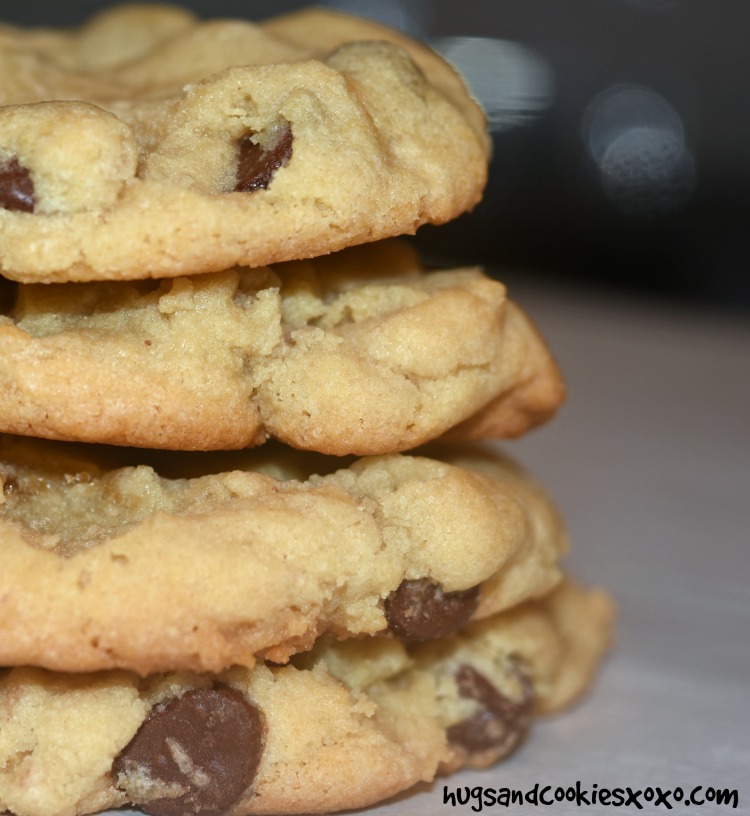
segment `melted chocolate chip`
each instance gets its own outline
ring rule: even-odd
[[[30,213],[34,211],[34,187],[29,170],[20,164],[15,157],[0,164],[0,207],[10,210],[19,211]]]
[[[115,760],[113,770],[118,786],[125,790],[132,802],[152,816],[219,816],[236,803],[254,779],[263,749],[261,716],[257,708],[237,691],[224,685],[215,688],[190,690],[182,696],[154,709],[131,741]]]
[[[261,145],[253,142],[251,137],[256,134],[250,133],[243,137],[240,143],[240,149],[235,192],[252,192],[259,189],[266,189],[276,171],[287,164],[291,157],[293,140],[291,129],[288,124],[277,133],[275,140],[265,148]]]
[[[481,705],[472,716],[446,729],[449,742],[464,749],[471,754],[479,754],[492,749],[496,760],[507,756],[520,744],[529,729],[533,699],[533,687],[527,675],[517,667],[516,671],[522,690],[521,700],[515,701],[500,692],[480,673],[471,666],[465,664],[460,666],[456,674],[456,681],[460,696],[474,700]]]
[[[440,586],[426,579],[406,580],[385,599],[385,614],[391,631],[397,636],[416,641],[422,641],[442,637],[455,632],[467,622],[479,604],[479,586],[460,591],[445,593]]]

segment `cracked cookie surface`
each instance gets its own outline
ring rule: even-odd
[[[77,31],[0,29],[0,269],[9,278],[33,283],[173,277],[317,256],[355,244],[415,231],[423,223],[444,223],[477,204],[486,181],[489,141],[481,112],[451,68],[429,49],[381,26],[323,10],[303,12],[257,24],[236,20],[199,22],[188,13],[155,6],[125,6],[105,12]]]
[[[414,252],[402,242],[382,242],[318,259],[162,281],[43,285],[6,284],[5,298],[0,299],[0,431],[57,439],[179,449],[232,449],[257,444],[270,435],[295,447],[333,454],[377,454],[413,448],[468,420],[473,424],[454,431],[459,438],[514,436],[552,416],[564,396],[560,372],[531,322],[506,295],[504,287],[474,268],[424,273]]]
[[[368,805],[463,766],[484,767],[508,755],[524,739],[532,714],[559,710],[585,691],[608,644],[612,613],[611,601],[601,591],[584,591],[567,582],[547,596],[466,627],[460,634],[414,647],[396,639],[369,638],[341,643],[321,641],[311,653],[299,655],[287,666],[260,664],[252,669],[235,668],[217,676],[184,672],[140,678],[125,672],[67,675],[24,667],[7,672],[0,681],[0,807],[19,816],[70,816],[132,804],[155,816],[183,813],[280,814],[322,813]]]
[[[114,468],[103,460],[121,451],[72,450],[67,445],[6,438],[2,445],[0,523],[0,665],[38,665],[67,672],[123,667],[143,673],[173,669],[220,670],[233,664],[252,665],[257,656],[282,661],[309,646],[325,630],[341,637],[397,632],[417,641],[442,636],[465,624],[547,592],[561,578],[557,561],[568,545],[559,516],[542,490],[510,461],[478,451],[454,467],[450,450],[441,457],[392,455],[359,460],[341,469],[340,461],[287,451],[220,455],[178,454],[155,464],[167,477],[147,465]]]

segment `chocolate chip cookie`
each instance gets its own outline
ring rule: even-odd
[[[334,454],[380,454],[413,448],[470,419],[454,433],[460,437],[514,436],[552,416],[565,394],[558,368],[529,319],[506,296],[505,288],[476,269],[424,272],[415,253],[404,243],[391,241],[348,250],[320,259],[161,281],[44,285],[7,284],[0,304],[0,431],[60,439],[180,449],[230,449],[257,444],[271,435],[295,447]]]
[[[281,662],[307,648],[326,630],[340,637],[369,634],[395,635],[417,641],[445,636],[467,623],[547,592],[560,579],[558,560],[568,541],[555,509],[540,488],[508,460],[475,454],[476,471],[465,458],[460,468],[443,459],[398,454],[359,460],[339,470],[340,461],[290,452],[258,459],[251,453],[221,455],[218,462],[201,463],[202,454],[175,456],[158,466],[168,477],[145,465],[115,468],[95,459],[96,453],[55,444],[6,437],[2,445],[0,523],[0,665],[33,664],[67,672],[123,667],[143,673],[180,669],[215,672],[234,664],[252,665],[258,656]]]
[[[523,741],[533,715],[564,707],[586,688],[607,645],[612,606],[603,592],[585,592],[566,582],[550,595],[471,625],[460,634],[423,644],[407,644],[397,639],[371,638],[340,643],[324,640],[286,666],[260,664],[252,669],[235,668],[219,675],[172,673],[141,678],[126,672],[66,675],[25,667],[9,670],[0,681],[0,809],[27,816],[71,816],[133,803],[152,816],[235,814],[322,813],[368,805],[463,765],[483,767],[508,755]]]
[[[318,256],[348,246],[415,231],[422,223],[444,223],[477,204],[486,181],[489,144],[481,112],[451,68],[427,49],[377,25],[322,11],[256,25],[239,20],[200,22],[186,13],[154,6],[128,6],[105,12],[77,31],[2,29],[0,37],[0,273],[26,283],[163,278]]]

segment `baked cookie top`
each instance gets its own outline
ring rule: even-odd
[[[452,632],[471,618],[483,617],[548,591],[560,579],[558,561],[568,541],[556,510],[539,487],[509,461],[477,452],[457,468],[446,458],[394,455],[359,460],[339,470],[340,460],[288,451],[216,455],[172,454],[152,466],[111,467],[118,449],[104,453],[6,436],[2,445],[0,523],[0,666],[32,664],[63,671],[127,668],[143,673],[172,669],[219,670],[234,664],[252,665],[258,655],[282,662],[327,630],[341,637],[379,633],[426,640]]]
[[[0,288],[0,431],[57,439],[177,449],[233,449],[258,444],[271,435],[293,446],[327,453],[368,455],[405,450],[435,438],[478,413],[472,424],[455,431],[462,438],[515,436],[552,416],[565,393],[557,366],[529,319],[506,296],[505,288],[476,269],[424,273],[415,254],[402,242],[391,241],[355,248],[320,259],[161,281],[44,285],[6,284],[4,304]]]
[[[199,22],[185,11],[139,4],[107,10],[78,31],[1,29],[0,40],[0,273],[17,281],[42,282],[163,278],[318,256],[347,246],[414,231],[423,223],[442,223],[471,208],[479,200],[486,180],[489,143],[481,112],[451,68],[427,48],[381,26],[323,10],[302,13],[257,24],[236,20]]]
[[[533,715],[566,706],[588,686],[608,643],[613,608],[603,592],[581,590],[566,582],[549,596],[469,626],[460,634],[415,647],[394,639],[372,638],[342,643],[319,642],[313,652],[297,656],[288,666],[259,665],[215,675],[173,673],[143,678],[124,672],[72,675],[21,667],[0,679],[0,808],[22,816],[73,816],[132,803],[153,816],[327,813],[371,804],[464,765],[483,767],[508,755],[524,738]]]

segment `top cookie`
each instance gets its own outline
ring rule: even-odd
[[[257,25],[239,21],[198,22],[186,12],[160,7],[126,6],[103,13],[77,32],[0,28],[0,271],[9,278],[30,283],[169,277],[318,256],[347,246],[414,231],[423,223],[442,223],[473,207],[485,184],[489,144],[481,112],[451,69],[431,51],[383,27],[325,11],[304,12]]]

